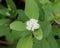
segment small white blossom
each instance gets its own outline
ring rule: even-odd
[[[29,19],[31,20],[27,21],[26,25],[27,25],[26,29],[29,30],[35,31],[34,30],[39,28],[41,26],[38,24],[38,20],[34,19]]]

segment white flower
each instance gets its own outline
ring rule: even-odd
[[[35,31],[33,30],[38,29],[39,29],[40,25],[38,24],[38,20],[34,19],[29,19],[31,20],[27,21],[26,25],[27,25],[26,29],[29,30]]]

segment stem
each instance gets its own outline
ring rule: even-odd
[[[5,41],[0,40],[0,44],[11,45],[16,45],[16,43],[13,43]]]

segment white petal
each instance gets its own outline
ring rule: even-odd
[[[31,30],[31,28],[30,27],[26,27],[27,30]]]
[[[31,20],[29,21],[36,22],[37,24],[38,20],[32,18],[33,19],[29,19]]]
[[[38,24],[38,20],[31,18],[33,19],[29,19],[31,20],[26,22],[27,27],[26,28],[27,30],[31,30],[34,31],[34,30],[39,28],[41,26]]]
[[[28,21],[27,20],[26,25],[29,25],[31,23]]]

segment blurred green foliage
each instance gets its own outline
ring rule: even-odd
[[[0,48],[60,48],[60,0],[26,0],[25,5],[25,10],[19,9],[18,10],[13,0],[5,0],[7,5],[7,7],[5,7],[5,6],[1,4],[2,0],[0,0],[0,37],[5,36],[6,37],[6,41],[12,43],[12,42],[16,43],[16,45],[12,45],[2,46],[0,44]],[[40,30],[35,30],[34,34],[32,31],[30,31],[26,30],[26,21],[27,21],[32,18],[37,19],[38,20],[41,27],[41,28],[38,29]],[[57,38],[55,37],[58,36]]]

